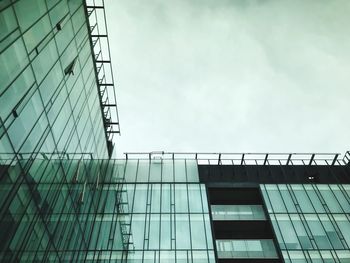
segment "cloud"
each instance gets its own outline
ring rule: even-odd
[[[151,0],[146,2],[142,0],[111,0],[106,2],[111,49],[118,86],[118,97],[122,135],[116,142],[118,152],[163,150],[172,151],[206,151],[237,152],[242,151],[271,152],[310,151],[326,152],[330,151],[343,152],[348,149],[350,138],[347,134],[350,127],[347,114],[350,95],[350,37],[348,30],[350,23],[350,1],[298,0],[283,1],[271,0],[239,1],[187,0],[171,1]]]

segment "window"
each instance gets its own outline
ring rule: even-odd
[[[278,258],[278,256],[272,239],[262,239],[260,240],[216,240],[217,245],[218,257],[223,259],[226,258]]]
[[[212,205],[211,207],[213,220],[266,220],[266,219],[263,208],[261,205]]]

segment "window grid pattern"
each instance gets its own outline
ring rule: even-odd
[[[212,217],[213,220],[266,220],[265,214],[262,206],[260,205],[211,205]]]
[[[269,239],[251,240],[232,240],[227,239],[223,240],[216,240],[216,245],[218,252],[218,258],[225,259],[225,258],[229,259],[236,258],[246,258],[244,259],[252,258],[250,259],[257,258],[268,258],[272,259],[273,258],[277,259],[278,257],[273,241],[273,240]]]
[[[2,1],[0,8],[0,103],[1,107],[0,116],[0,159],[14,158],[18,154],[31,152],[34,159],[38,152],[90,152],[96,157],[104,158],[108,156],[100,107],[98,99],[98,91],[93,62],[83,1],[51,0],[22,0],[18,1]],[[67,74],[66,68],[74,61],[73,71]]]
[[[10,165],[0,186],[0,261],[17,262],[132,262],[215,262],[215,259],[206,191],[205,186],[198,182],[185,183],[180,180],[176,182],[143,182],[126,183],[128,160],[70,160],[64,159],[40,160],[31,161],[31,167],[24,174],[22,162]],[[185,178],[193,178],[198,175],[198,170],[185,170]],[[173,165],[172,169],[164,170],[162,176],[167,177],[175,173]],[[147,179],[152,170],[149,166]],[[18,188],[12,196],[13,188]]]
[[[284,258],[286,262],[350,262],[350,256],[350,185],[322,184],[289,184],[273,185],[260,185],[268,211],[275,232]]]

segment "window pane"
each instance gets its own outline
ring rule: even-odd
[[[264,215],[263,207],[260,205],[212,205],[211,208],[212,212],[213,220],[266,220],[265,213]]]
[[[20,72],[28,63],[28,59],[22,38],[20,38],[15,42],[0,55],[0,93],[1,93]]]

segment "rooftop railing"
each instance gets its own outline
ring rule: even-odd
[[[181,160],[185,159],[192,160],[197,160],[198,165],[350,165],[350,151],[347,151],[343,156],[338,153],[215,153],[171,152],[166,152],[156,151],[154,152],[132,152],[124,153],[125,158],[116,158],[116,160],[153,160],[157,161],[166,160]],[[85,159],[89,159],[94,160],[92,153],[61,153],[57,152],[49,153],[45,153],[41,152],[36,155],[35,159],[64,159],[68,160]],[[0,153],[0,161],[13,161],[14,154],[8,153]],[[32,158],[32,153],[18,153],[18,160],[24,160]]]
[[[116,96],[111,59],[110,45],[109,44],[104,0],[85,0],[86,14],[88,18],[90,42],[93,53],[93,58],[95,66],[95,72],[97,79],[97,83],[99,90],[99,97],[103,118],[104,127],[109,151],[109,155],[111,158],[113,147],[113,140],[114,134],[120,134],[120,128]]]
[[[150,152],[146,153],[140,152],[133,152],[125,153],[125,159],[146,159],[144,158],[152,159],[196,159],[199,165],[277,165],[346,165],[350,163],[350,153],[348,150],[342,158],[341,153],[196,153],[190,152],[186,153],[174,152]]]

